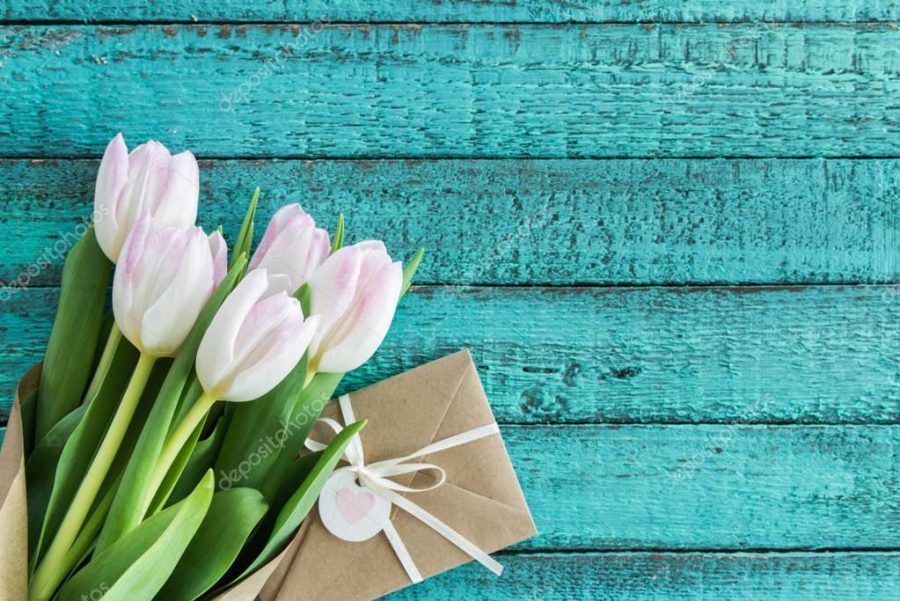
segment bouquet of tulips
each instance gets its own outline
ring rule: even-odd
[[[345,373],[363,365],[380,345],[422,255],[422,250],[405,266],[393,261],[379,240],[345,246],[342,216],[332,237],[296,204],[283,207],[273,216],[255,252],[251,252],[258,189],[254,195],[230,254],[221,230],[208,235],[195,225],[199,192],[199,166],[190,151],[172,156],[163,145],[150,141],[129,152],[120,133],[108,144],[97,175],[93,224],[70,251],[64,266],[61,295],[37,389],[20,398],[25,440],[29,552],[29,600],[77,601],[94,598],[174,601],[197,599],[229,587],[278,555],[296,532],[351,437],[365,424],[357,422],[342,431],[324,451],[299,455],[308,432]],[[105,315],[110,277],[112,314]]]

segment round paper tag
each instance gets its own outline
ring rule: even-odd
[[[391,503],[382,497],[357,484],[354,473],[347,470],[340,470],[333,473],[324,486],[319,498],[319,511],[323,524],[330,533],[339,538],[349,542],[360,542],[370,539],[381,531],[390,519]]]

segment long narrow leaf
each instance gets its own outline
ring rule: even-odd
[[[285,440],[293,436],[301,426],[291,421],[298,392],[302,390],[307,374],[308,358],[305,354],[291,372],[274,388],[264,396],[249,403],[237,403],[214,470],[220,481],[225,480],[232,486],[239,486],[259,489],[277,459]]]
[[[258,491],[247,488],[237,488],[215,493],[205,519],[167,582],[156,597],[160,601],[192,601],[208,590],[223,576],[234,561],[248,537],[267,510],[266,502]]]
[[[91,226],[74,246],[66,259],[63,271],[59,304],[51,332],[41,374],[34,436],[34,440],[41,440],[58,421],[79,405],[91,374],[94,355],[103,321],[104,304],[112,265],[100,248]]]
[[[403,280],[401,290],[401,296],[405,294],[411,285],[412,279],[420,264],[425,252],[425,248],[420,248],[410,261],[403,267]]]
[[[210,435],[198,442],[193,451],[169,497],[168,504],[179,501],[188,495],[195,484],[206,471],[213,468],[215,460],[223,442],[226,429],[226,421],[224,417],[220,417]],[[215,474],[217,479],[221,475]]]
[[[105,601],[134,601],[140,599],[152,599],[169,577],[203,521],[210,505],[213,494],[213,476],[209,471],[192,494],[182,502],[150,518],[116,542],[103,552],[95,554],[91,561],[63,586],[59,594],[59,601],[79,601],[101,595]]]
[[[173,363],[135,448],[97,544],[97,550],[101,552],[126,533],[140,524],[150,501],[146,497],[151,475],[162,448],[180,398],[193,368],[196,353],[203,335],[219,307],[235,284],[246,264],[246,257],[241,255],[204,308]]]
[[[29,549],[36,548],[53,487],[57,466],[66,443],[84,416],[87,406],[82,405],[60,420],[37,445],[26,463],[27,496]]]
[[[229,266],[231,269],[237,262],[237,258],[243,254],[250,256],[250,252],[254,230],[254,221],[259,199],[260,191],[258,186],[254,192],[245,214],[240,231],[234,246],[231,262]]]
[[[46,514],[32,554],[35,565],[42,554],[44,544],[52,540],[80,484],[83,479],[104,436],[129,380],[138,356],[138,351],[124,340],[118,347],[109,370],[94,398],[90,399],[83,417],[66,441],[58,461],[54,466],[54,478],[51,492],[46,507]]]
[[[273,462],[266,472],[260,488],[267,500],[272,500],[277,496],[279,488],[290,482],[289,475],[311,429],[342,379],[343,374],[321,373],[315,376],[307,387],[303,389],[296,399],[289,422],[292,426],[282,439]]]
[[[346,427],[335,437],[324,451],[307,478],[290,498],[277,517],[273,531],[264,549],[239,578],[242,578],[273,558],[284,547],[310,510],[353,436],[365,426],[366,420],[361,420]]]

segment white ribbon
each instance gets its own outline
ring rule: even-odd
[[[442,451],[478,440],[494,434],[499,434],[499,428],[495,422],[432,443],[415,452],[400,458],[385,460],[366,465],[364,459],[364,451],[359,433],[354,436],[345,449],[344,458],[350,465],[339,469],[353,471],[363,487],[392,503],[427,525],[498,576],[502,573],[503,567],[486,553],[449,526],[398,492],[413,493],[434,490],[446,482],[446,471],[439,466],[429,463],[406,463],[411,459]],[[384,532],[411,581],[417,583],[423,580],[410,554],[389,518],[384,526]],[[423,488],[406,487],[388,478],[420,471],[432,471],[438,474],[436,483]],[[349,395],[339,397],[339,404],[345,424],[356,422]],[[308,438],[304,445],[313,452],[325,449],[326,445]],[[344,428],[337,421],[329,418],[319,419],[338,433]]]

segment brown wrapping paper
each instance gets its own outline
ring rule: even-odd
[[[368,463],[405,455],[433,442],[495,421],[468,351],[462,351],[351,394],[352,403],[357,419],[370,419],[361,436]],[[332,600],[350,601],[375,598],[411,584],[383,533],[361,543],[349,543],[335,538],[323,528],[315,507],[292,542],[280,555],[240,583],[215,597],[215,601],[252,601],[258,596],[264,601]],[[441,466],[447,473],[447,482],[436,490],[407,496],[489,554],[534,535],[536,530],[500,435],[493,436],[420,458]],[[38,386],[40,367],[36,365],[19,382],[0,457],[0,599],[27,599],[27,516],[23,437],[19,401]],[[471,560],[465,553],[413,517],[394,507],[390,518],[425,579]],[[402,484],[420,487],[429,483],[430,476],[421,473],[396,478]],[[324,415],[340,419],[334,403],[325,409]]]

